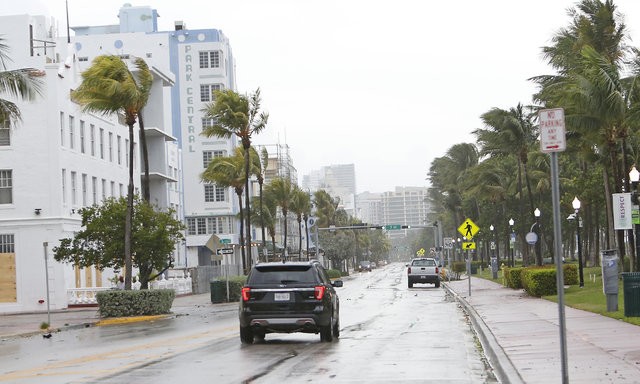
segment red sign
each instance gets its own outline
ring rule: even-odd
[[[539,117],[540,139],[541,151],[545,153],[558,152],[564,151],[566,148],[566,142],[564,112],[563,108],[558,108],[554,109],[539,110]]]

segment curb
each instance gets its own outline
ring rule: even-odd
[[[470,304],[456,292],[448,286],[447,282],[443,282],[443,286],[452,294],[458,303],[460,303],[464,310],[468,315],[471,320],[475,330],[479,338],[486,355],[500,383],[511,384],[524,384],[524,381],[508,356],[497,341],[494,335],[484,321]]]
[[[175,317],[175,314],[164,314],[160,315],[136,316],[128,317],[124,317],[108,318],[97,321],[94,325],[97,326],[106,326],[111,325],[132,323],[146,321],[152,321],[166,318]]]

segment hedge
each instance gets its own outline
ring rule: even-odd
[[[171,308],[175,295],[175,291],[171,289],[141,290],[117,290],[113,290],[97,292],[96,298],[99,308],[98,312],[101,318],[157,315],[170,313]]]

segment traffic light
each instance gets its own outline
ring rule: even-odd
[[[401,229],[409,229],[410,227],[410,225],[403,225],[402,224]]]

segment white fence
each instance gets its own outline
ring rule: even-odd
[[[184,295],[192,293],[192,280],[189,272],[177,271],[172,271],[173,273],[168,279],[164,273],[157,279],[149,283],[149,289],[173,289],[176,295]],[[97,305],[96,295],[98,292],[118,288],[115,286],[110,287],[96,287],[74,288],[67,288],[67,303],[69,306],[92,305]],[[141,284],[138,280],[132,284],[132,289],[139,291]]]

